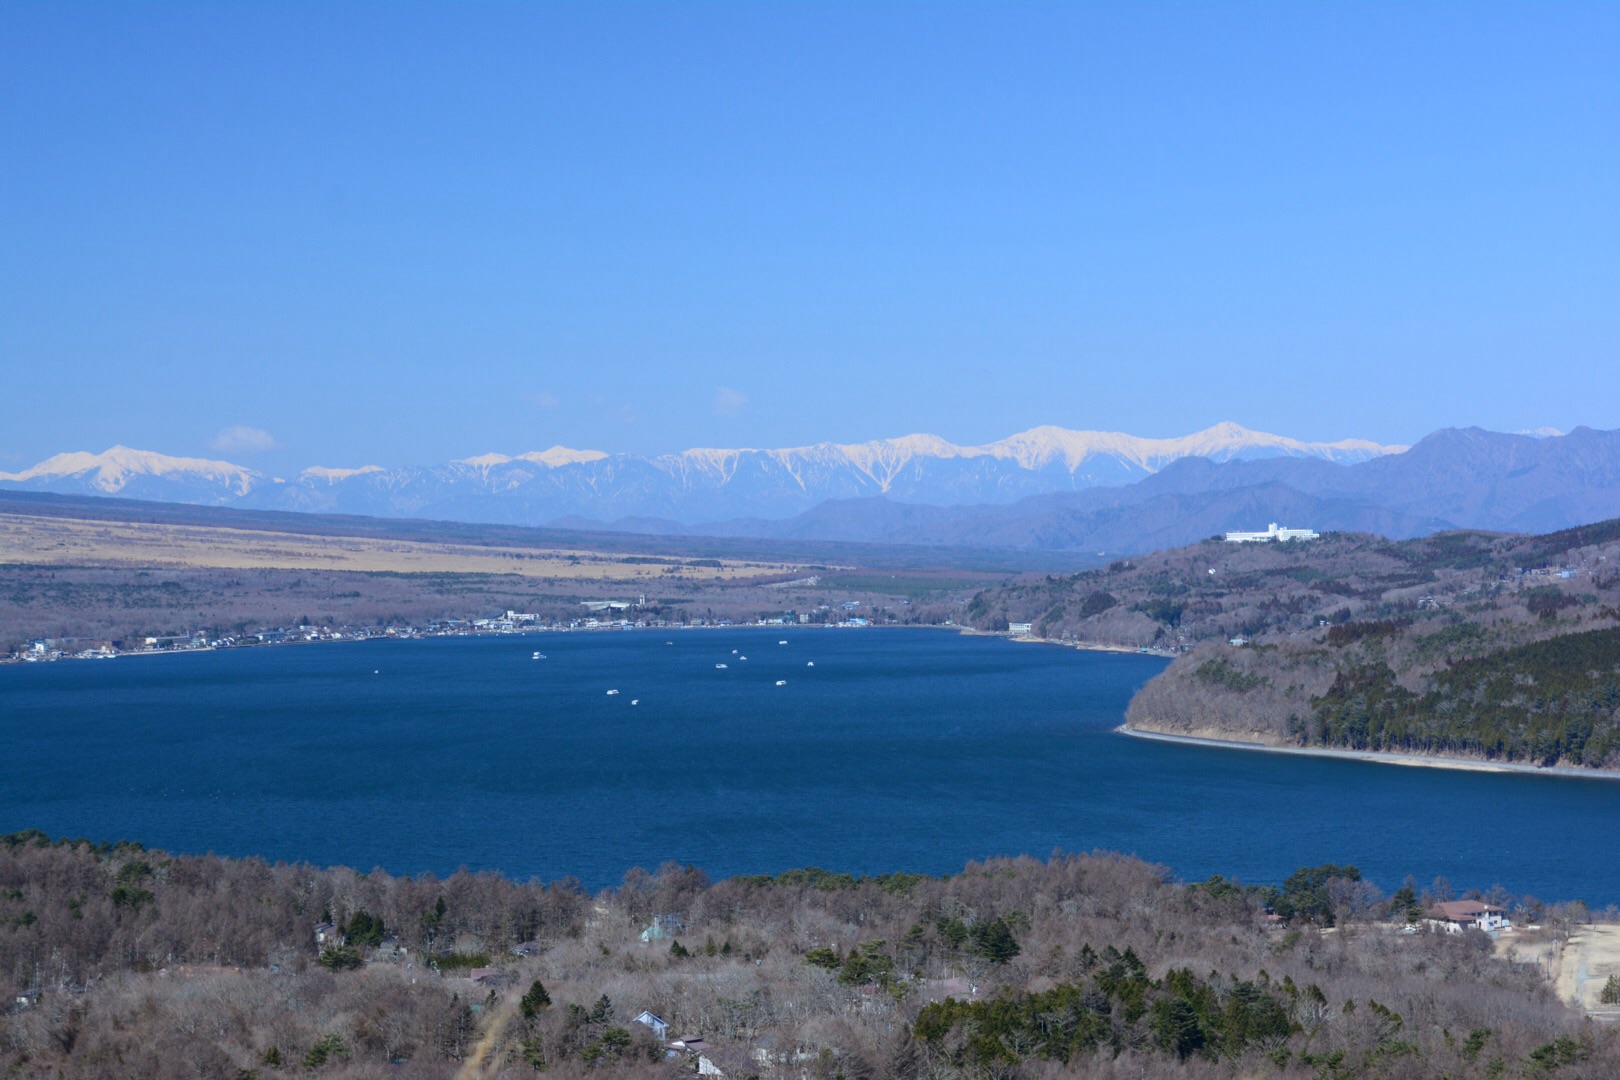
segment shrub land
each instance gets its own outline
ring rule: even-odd
[[[1111,854],[989,860],[942,879],[904,873],[864,879],[814,869],[712,882],[693,867],[630,872],[619,887],[590,896],[572,882],[513,882],[493,873],[413,876],[159,853],[135,845],[53,840],[33,831],[0,838],[0,976],[9,1006],[0,1022],[0,1072],[7,1076],[400,1077],[558,1075],[872,1077],[1156,1076],[1215,1077],[1620,1076],[1620,1032],[1596,1025],[1555,997],[1544,971],[1500,958],[1485,934],[1414,932],[1408,922],[1451,888],[1403,886],[1388,898],[1350,866],[1305,867],[1274,888],[1216,879],[1190,885],[1173,882],[1163,868]],[[1557,937],[1588,917],[1582,907],[1494,897]]]

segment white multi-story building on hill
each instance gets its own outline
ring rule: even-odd
[[[1269,525],[1268,530],[1263,532],[1250,532],[1234,531],[1225,533],[1225,542],[1235,543],[1304,540],[1319,539],[1319,533],[1309,529],[1281,528],[1274,522]]]

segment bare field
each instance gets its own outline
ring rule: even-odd
[[[481,618],[509,610],[533,613],[543,623],[561,625],[591,617],[591,606],[602,601],[635,602],[637,620],[655,623],[751,622],[795,612],[828,622],[852,600],[872,622],[932,624],[948,620],[966,601],[962,572],[928,576],[927,591],[895,573],[854,574],[851,581],[823,581],[829,570],[854,571],[853,566],[830,567],[784,550],[782,557],[711,554],[701,540],[672,540],[668,550],[646,537],[627,537],[625,551],[604,545],[615,538],[534,537],[470,537],[423,535],[424,525],[407,523],[418,535],[375,535],[376,522],[317,520],[320,531],[300,531],[298,522],[259,529],[239,521],[217,524],[136,517],[145,508],[122,508],[123,517],[68,516],[54,513],[16,513],[0,506],[0,567],[0,658],[36,639],[73,644],[172,636],[203,630],[216,636],[306,625],[328,627],[421,626],[436,620]],[[152,516],[174,510],[159,505]]]
[[[587,580],[620,583],[652,582],[676,578],[699,582],[793,574],[803,569],[798,564],[648,555],[618,555],[562,548],[493,547],[355,537],[324,536],[157,523],[79,520],[44,516],[0,515],[0,562],[50,566],[107,566],[163,568],[317,570],[425,574],[494,574],[553,580]]]
[[[1556,985],[1560,997],[1591,1015],[1612,1019],[1620,1018],[1620,1006],[1600,1003],[1600,994],[1610,975],[1620,975],[1620,924],[1595,923],[1578,927],[1564,945],[1558,968]]]

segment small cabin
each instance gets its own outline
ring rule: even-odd
[[[634,1023],[638,1023],[650,1029],[658,1040],[662,1042],[668,1038],[669,1025],[663,1019],[649,1011],[645,1010],[632,1019]]]

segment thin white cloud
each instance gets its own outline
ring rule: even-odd
[[[214,436],[210,443],[211,448],[217,451],[226,453],[265,452],[277,449],[279,445],[273,436],[267,430],[241,425],[234,425],[224,428]]]
[[[1565,433],[1557,428],[1548,426],[1531,429],[1522,429],[1514,433],[1516,434],[1530,436],[1536,438],[1562,437]]]
[[[747,396],[739,391],[725,386],[719,386],[716,391],[713,407],[715,414],[725,416],[734,416],[741,412],[748,402]]]
[[[530,395],[530,400],[539,407],[547,409],[554,409],[560,406],[560,398],[554,393],[543,391]]]

